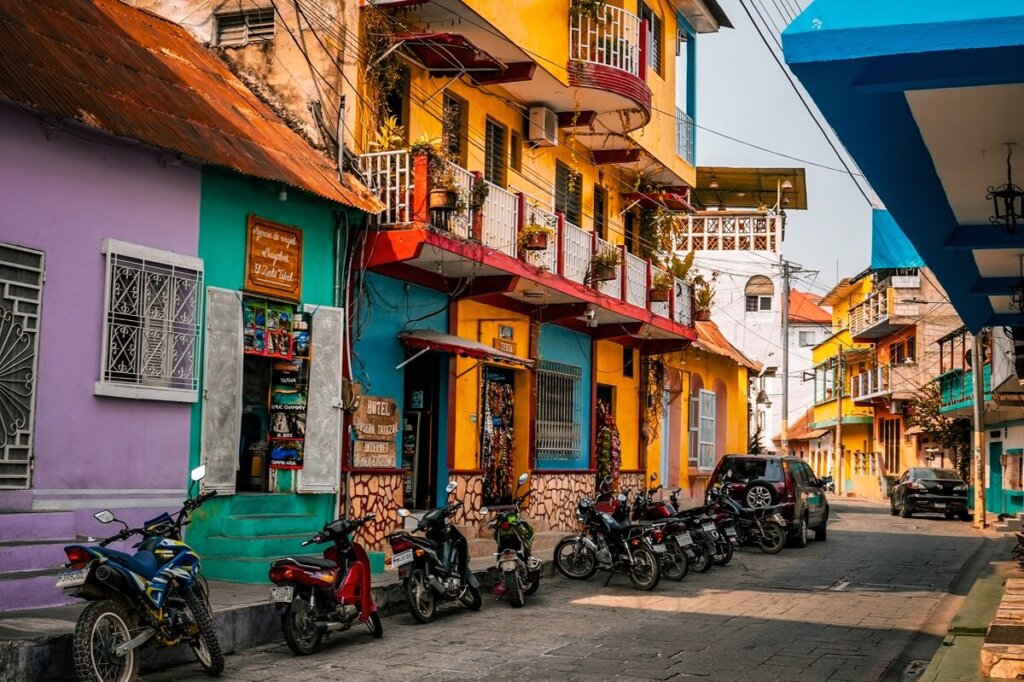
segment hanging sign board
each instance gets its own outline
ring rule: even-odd
[[[388,441],[356,440],[353,455],[353,468],[387,468],[392,469],[396,467],[396,449],[394,440]]]
[[[244,290],[294,301],[298,301],[301,296],[302,247],[302,230],[284,225],[252,215],[248,216]]]
[[[383,397],[363,396],[353,419],[353,425],[355,429],[357,439],[363,440],[394,441],[399,431],[399,417],[395,400]]]

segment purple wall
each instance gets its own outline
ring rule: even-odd
[[[145,515],[138,509],[147,506],[171,510],[168,500],[179,500],[186,485],[189,449],[190,408],[188,404],[95,397],[92,389],[99,375],[104,275],[101,241],[108,237],[191,255],[197,254],[200,171],[185,165],[162,168],[156,151],[106,138],[107,144],[84,140],[65,130],[49,141],[35,116],[0,104],[0,241],[45,251],[45,268],[35,424],[35,466],[32,495],[0,491],[0,509],[78,509],[76,526],[79,533],[99,533],[100,526],[87,515],[98,508],[124,509],[127,517]]]

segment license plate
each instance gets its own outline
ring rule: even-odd
[[[58,588],[66,588],[79,586],[84,584],[89,572],[89,568],[67,571],[58,576],[55,587]]]
[[[291,603],[294,595],[294,588],[291,586],[283,586],[271,588],[270,595],[270,602],[275,604],[280,603]]]
[[[737,533],[736,529],[732,527],[727,527],[725,530],[726,535],[730,537],[734,537],[738,534]]]
[[[677,535],[676,538],[678,543],[683,546],[688,546],[694,544],[691,534],[688,532],[684,532]]]
[[[666,552],[666,548],[664,544],[659,543],[657,544],[652,544],[651,546],[653,551],[657,553],[662,553]]]
[[[702,528],[704,531],[709,533],[715,531],[716,529],[715,525],[712,523],[703,523]]]
[[[392,561],[392,566],[399,567],[411,562],[413,559],[413,550],[410,549],[393,556]]]
[[[937,502],[933,504],[935,508],[944,508],[946,507],[946,503],[941,502]]]

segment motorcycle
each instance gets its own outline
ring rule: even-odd
[[[498,550],[495,554],[499,574],[502,578],[495,586],[495,593],[499,596],[507,593],[511,607],[518,608],[524,605],[526,596],[534,594],[539,587],[541,576],[542,561],[531,554],[531,546],[535,533],[533,527],[521,518],[520,507],[529,495],[530,491],[518,496],[519,489],[529,481],[529,473],[523,473],[519,478],[512,505],[504,507],[481,508],[480,513],[485,516],[494,511],[496,517],[487,523],[494,531],[494,536]]]
[[[681,519],[687,519],[692,533],[701,539],[700,547],[706,550],[705,556],[698,557],[698,570],[702,572],[708,570],[711,565],[724,566],[730,562],[734,553],[734,546],[738,546],[736,526],[730,518],[716,518],[715,514],[706,505],[678,512],[677,516]],[[670,503],[678,509],[678,488],[670,495]]]
[[[690,563],[696,560],[696,554],[693,549],[695,544],[682,521],[675,518],[676,514],[674,507],[664,500],[654,501],[653,498],[663,487],[658,485],[636,495],[632,504],[631,517],[634,522],[643,523],[662,530],[666,552],[658,554],[663,576],[671,580],[680,581],[688,574]],[[651,473],[651,483],[657,482],[657,473]]]
[[[606,587],[615,573],[625,572],[635,588],[646,591],[654,589],[660,580],[661,572],[657,554],[666,552],[663,530],[628,523],[627,496],[619,493],[614,513],[598,511],[593,501],[585,497],[580,500],[575,511],[576,517],[582,527],[580,533],[562,538],[555,547],[554,556],[556,567],[567,578],[579,580],[588,579],[601,569],[608,572]]]
[[[420,623],[429,623],[436,618],[438,601],[458,601],[471,610],[479,610],[482,605],[479,583],[469,567],[468,542],[455,526],[449,522],[450,517],[464,504],[460,501],[455,501],[427,512],[418,522],[415,531],[425,533],[423,538],[404,530],[390,534],[387,538],[392,550],[391,565],[399,569],[406,601],[413,618]],[[397,514],[402,519],[410,518],[411,513],[402,507]],[[457,487],[456,482],[450,482],[445,489],[449,496]]]
[[[737,541],[740,546],[755,545],[768,554],[775,554],[781,551],[786,541],[786,522],[780,510],[787,505],[781,504],[758,508],[745,507],[730,496],[721,485],[717,485],[708,490],[707,495],[709,506],[714,512],[716,520],[724,523],[732,520],[737,534]]]
[[[347,630],[357,621],[364,623],[374,638],[383,637],[382,622],[372,595],[369,558],[363,547],[351,538],[353,532],[376,517],[372,514],[356,520],[338,519],[325,525],[322,530],[301,545],[332,543],[324,550],[322,559],[312,557],[286,558],[272,562],[268,578],[277,586],[270,589],[275,615],[280,615],[286,643],[295,655],[308,655],[319,651],[324,636],[332,632]]]
[[[97,512],[93,517],[102,523],[119,522],[125,529],[95,545],[71,544],[63,549],[68,559],[67,570],[58,576],[56,586],[67,594],[90,602],[78,617],[73,638],[73,656],[77,678],[82,682],[130,682],[137,679],[140,661],[137,649],[144,645],[168,647],[187,642],[208,675],[218,676],[224,669],[224,660],[212,620],[207,590],[199,575],[200,560],[197,554],[181,540],[181,529],[188,524],[190,515],[206,501],[216,495],[216,490],[192,498],[194,485],[205,476],[205,465],[192,470],[188,499],[174,516],[166,512],[134,530],[108,510]],[[108,545],[138,535],[142,537],[134,554],[111,549]]]

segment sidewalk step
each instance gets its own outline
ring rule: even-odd
[[[7,542],[26,540],[56,540],[75,536],[75,513],[71,511],[1,511],[0,516],[0,540]]]
[[[311,514],[232,514],[228,519],[228,523],[224,530],[240,535],[246,535],[248,530],[254,531],[248,535],[261,535],[271,533],[278,535],[295,534],[305,534],[306,538],[310,537],[323,527],[324,522],[316,516]]]
[[[312,555],[319,555],[320,550],[313,546],[302,548],[301,543],[307,540],[315,534],[315,530],[310,532],[304,532],[300,534],[286,534],[253,536],[229,535],[212,535],[206,538],[203,547],[202,558],[207,559],[211,556],[253,556],[268,557],[275,556],[279,557],[291,554]]]

